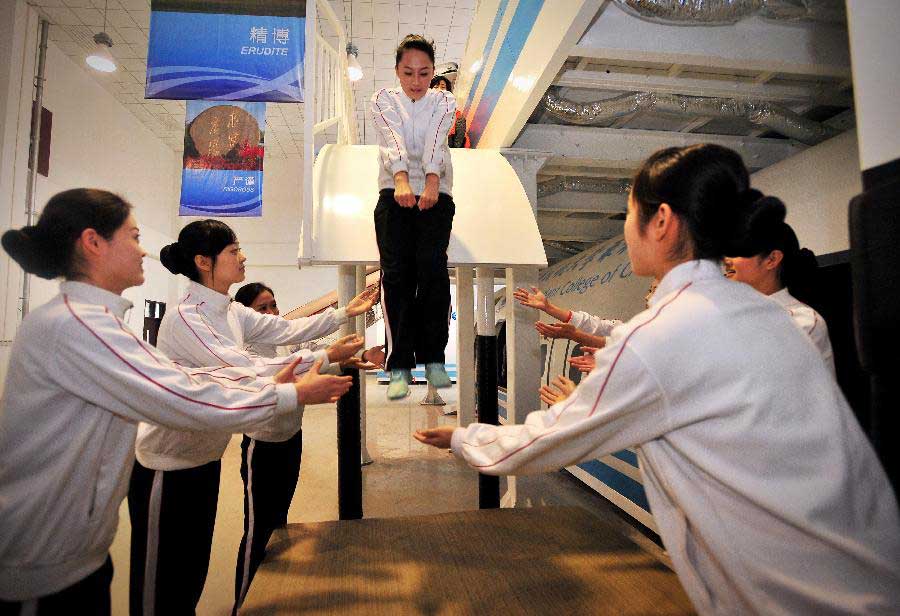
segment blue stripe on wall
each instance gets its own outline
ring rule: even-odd
[[[613,453],[612,456],[617,458],[623,461],[636,468],[639,468],[637,454],[631,451],[627,450],[623,450],[618,452]]]
[[[644,489],[640,483],[597,460],[592,460],[577,465],[582,469],[632,502],[646,511],[650,512],[650,507]]]
[[[471,123],[469,130],[472,147],[476,147],[486,125],[492,114],[502,92],[525,44],[533,28],[535,22],[544,4],[544,0],[521,0],[512,19],[510,25]]]
[[[492,51],[495,40],[506,9],[508,5],[508,0],[501,0],[490,31],[481,57],[482,63],[478,70],[468,94],[464,108],[466,111],[471,104],[477,90],[486,67],[485,66]]]

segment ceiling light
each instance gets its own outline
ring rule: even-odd
[[[356,46],[349,42],[347,46],[348,62],[348,77],[351,82],[359,81],[363,76],[363,70],[357,58],[358,54],[358,50]]]
[[[112,41],[109,35],[105,32],[100,32],[93,37],[96,44],[95,50],[86,58],[86,63],[94,69],[101,72],[114,72],[117,67],[116,63],[110,52],[112,45]]]

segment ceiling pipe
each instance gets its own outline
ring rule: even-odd
[[[542,98],[542,107],[554,118],[570,124],[594,126],[605,126],[617,119],[639,111],[652,111],[695,117],[727,118],[742,119],[808,145],[814,145],[836,135],[838,131],[832,127],[804,118],[787,107],[766,101],[741,100],[717,97],[702,97],[646,92],[631,93],[607,99],[579,103],[560,97],[552,87]]]
[[[708,26],[731,25],[743,19],[757,15],[764,18],[776,20],[817,21],[836,23],[846,22],[846,11],[843,0],[615,0],[616,4],[627,12],[648,21],[670,25],[691,26]]]
[[[631,187],[630,182],[624,179],[618,180],[593,177],[571,176],[559,176],[551,179],[539,182],[537,188],[537,196],[540,198],[567,191],[612,194],[628,194]]]

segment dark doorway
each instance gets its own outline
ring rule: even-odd
[[[159,327],[166,310],[166,303],[152,300],[145,300],[144,321],[142,335],[143,339],[156,347]]]

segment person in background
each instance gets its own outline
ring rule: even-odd
[[[835,371],[834,359],[826,322],[816,310],[797,299],[814,278],[817,267],[815,255],[808,248],[801,248],[795,232],[785,221],[786,209],[774,207],[761,213],[750,221],[748,240],[752,257],[727,257],[724,261],[726,278],[748,284],[783,307],[801,330],[807,334],[834,375]]]
[[[746,256],[754,253],[745,234],[749,220],[782,209],[784,204],[749,189],[749,174],[738,152],[711,143],[659,150],[643,163],[632,184],[624,233],[633,272],[661,280],[648,308],[614,330],[606,347],[596,354],[596,367],[563,402],[530,414],[523,425],[442,427],[417,431],[414,436],[425,444],[446,448],[483,474],[510,475],[547,472],[635,446],[648,499],[662,540],[683,586],[699,614],[900,614],[900,516],[891,484],[822,357],[782,308],[747,285],[735,284],[722,276],[721,261],[724,255]]]
[[[447,144],[447,135],[455,117],[456,101],[450,92],[428,88],[434,73],[434,47],[419,35],[408,35],[400,42],[395,55],[395,71],[400,83],[400,88],[378,90],[371,98],[371,113],[376,126],[379,149],[379,198],[373,215],[381,268],[381,297],[386,333],[386,365],[391,375],[386,397],[392,400],[407,397],[412,379],[412,370],[417,363],[425,364],[426,380],[437,389],[452,386],[444,365],[445,351],[449,336],[450,286],[447,264],[447,253],[455,207],[452,197],[452,164]]]
[[[136,459],[129,494],[129,509],[132,525],[131,568],[131,613],[192,613],[200,599],[206,579],[215,524],[222,457],[232,435],[176,430],[145,424],[140,426],[135,447]],[[315,361],[321,361],[324,368],[353,356],[365,342],[358,336],[346,336],[325,349],[312,352],[304,350],[286,358],[268,359],[245,352],[246,343],[293,344],[321,337],[335,331],[349,318],[368,311],[377,299],[376,292],[362,293],[342,308],[311,317],[289,321],[276,316],[261,314],[233,301],[228,293],[232,285],[244,281],[246,260],[233,230],[222,221],[209,219],[191,222],[180,231],[178,241],[160,250],[160,261],[171,273],[184,275],[189,281],[183,297],[163,316],[158,335],[158,348],[175,361],[185,366],[247,367],[267,376],[299,357],[298,371],[306,370]],[[297,433],[301,425],[299,418],[290,417],[246,434],[259,440],[282,441]]]
[[[236,568],[235,599],[235,612],[240,606],[256,572],[265,555],[265,548],[274,530],[286,524],[288,512],[299,480],[302,452],[302,430],[300,424],[294,424],[295,433],[288,430],[276,435],[259,435],[255,438],[245,434],[241,446],[242,455],[241,474],[244,484],[244,532],[240,543]],[[261,314],[280,316],[273,290],[262,282],[244,284],[235,295],[235,301]],[[361,357],[362,363],[345,360],[347,366],[362,369],[376,368],[383,364],[384,354],[382,346],[364,350]],[[258,342],[245,345],[246,351],[264,358],[274,358],[282,348],[271,343]]]
[[[118,195],[103,190],[79,188],[55,194],[46,204],[36,225],[3,233],[2,247],[26,272],[49,280],[63,278],[58,295],[23,318],[11,351],[0,417],[0,614],[110,614],[110,584],[113,572],[109,552],[119,521],[119,509],[127,491],[134,458],[134,444],[139,420],[179,430],[241,432],[289,416],[299,418],[304,404],[334,401],[350,388],[350,379],[318,374],[319,362],[295,382],[295,361],[273,378],[258,378],[256,371],[234,368],[217,371],[182,368],[132,332],[123,319],[131,304],[121,293],[144,282],[139,228],[129,204]]]
[[[455,115],[455,120],[448,133],[448,145],[452,148],[471,148],[469,135],[467,129],[467,123],[466,118],[458,108]],[[442,90],[452,93],[452,86],[450,80],[446,76],[438,75],[431,80],[430,87],[435,89]]]

